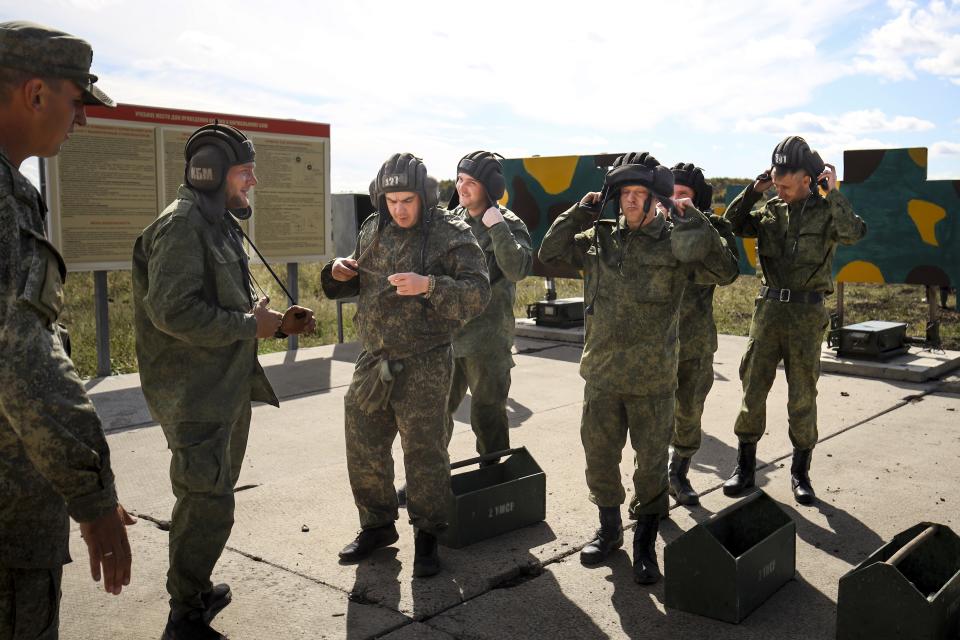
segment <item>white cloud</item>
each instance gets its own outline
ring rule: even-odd
[[[960,155],[960,143],[945,141],[934,142],[930,147],[930,156],[953,156]]]
[[[377,2],[288,2],[281,8],[253,0],[201,3],[171,0],[160,10],[148,3],[78,0],[66,11],[61,0],[36,0],[31,7],[37,18],[83,36],[95,45],[94,67],[106,91],[121,102],[329,122],[332,126],[334,187],[364,188],[377,163],[400,146],[421,153],[430,167],[454,166],[466,147],[521,148],[536,146],[535,140],[516,140],[536,128],[554,150],[569,142],[568,152],[582,152],[575,138],[616,141],[649,134],[669,119],[691,129],[729,131],[729,122],[803,106],[818,88],[836,79],[820,69],[839,63],[821,45],[840,21],[855,15],[864,1],[809,0],[802,11],[788,12],[759,0],[727,6],[700,0],[684,3],[614,1],[602,7],[569,0],[546,5],[490,0],[481,11],[455,10],[441,0],[429,0],[417,5]],[[769,83],[790,68],[790,89],[771,90]]]
[[[914,79],[918,70],[945,78],[956,84],[960,84],[960,35],[956,32],[960,24],[960,3],[954,1],[949,3],[934,1],[922,8],[911,2],[891,2],[889,7],[898,12],[896,17],[869,33],[860,46],[853,67],[858,71],[875,74],[890,80]]]
[[[912,116],[888,116],[878,109],[850,111],[836,116],[821,115],[807,112],[797,112],[775,117],[763,117],[751,119],[741,119],[736,126],[736,131],[774,133],[787,135],[793,133],[856,136],[868,133],[889,132],[918,132],[930,130],[936,127],[933,122]]]

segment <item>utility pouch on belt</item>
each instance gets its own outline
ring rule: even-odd
[[[355,392],[358,404],[365,413],[371,413],[375,411],[385,409],[389,400],[396,377],[403,369],[401,361],[391,361],[385,358],[370,355],[366,361],[358,364],[356,372],[358,383]]]

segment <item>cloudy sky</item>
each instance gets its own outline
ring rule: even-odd
[[[960,0],[926,3],[807,0],[803,3],[674,1],[433,2],[335,2],[257,1],[0,0],[0,19],[31,19],[86,37],[94,46],[94,67],[104,89],[119,102],[331,123],[333,190],[364,190],[382,161],[395,151],[412,150],[440,178],[454,177],[457,160],[465,153],[482,147],[510,157],[650,150],[665,164],[692,160],[713,176],[754,176],[767,165],[773,146],[787,134],[803,134],[827,161],[841,165],[843,149],[928,146],[931,178],[960,178]]]

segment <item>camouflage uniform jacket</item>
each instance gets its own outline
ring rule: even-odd
[[[689,279],[698,284],[724,284],[732,281],[738,273],[737,264],[714,228],[703,215],[694,210],[675,225],[659,215],[647,225],[631,231],[621,221],[601,220],[594,230],[590,212],[575,205],[554,220],[541,245],[539,257],[546,265],[568,265],[583,271],[585,302],[593,305],[593,314],[587,317],[584,349],[580,366],[580,375],[591,384],[618,393],[637,395],[662,395],[674,393],[677,385],[677,327],[680,298]],[[596,232],[599,255],[594,241]]]
[[[453,345],[455,357],[479,355],[488,355],[492,357],[509,357],[513,342],[515,323],[513,308],[516,292],[516,283],[530,274],[532,270],[533,254],[532,241],[526,226],[522,220],[506,208],[500,208],[504,221],[489,228],[483,223],[481,217],[473,218],[465,207],[458,207],[452,214],[469,226],[485,255],[491,290],[490,301],[482,313],[471,320],[454,335]]]
[[[280,405],[257,359],[256,319],[252,314],[253,299],[246,273],[246,257],[228,212],[214,217],[200,210],[193,190],[181,185],[177,198],[136,240],[133,257],[133,288],[136,346],[142,388],[153,418],[162,423],[195,422],[232,422],[251,400]]]
[[[70,561],[68,547],[69,515],[78,521],[93,521],[116,507],[117,501],[108,447],[98,416],[62,346],[57,321],[63,306],[62,285],[66,272],[61,256],[45,237],[43,201],[34,187],[0,151],[0,566],[10,568],[54,568]]]
[[[832,263],[837,244],[852,245],[866,234],[866,224],[853,210],[848,200],[836,189],[831,190],[826,197],[815,197],[800,203],[788,204],[777,197],[771,199],[760,209],[753,211],[752,207],[763,196],[748,185],[734,200],[724,215],[732,224],[734,233],[740,237],[757,238],[758,261],[761,267],[763,284],[773,288],[826,293],[833,293]]]
[[[367,352],[391,360],[397,360],[451,343],[452,333],[483,311],[491,296],[485,258],[467,224],[442,209],[434,208],[428,221],[423,219],[410,229],[401,228],[390,220],[378,232],[380,213],[372,214],[362,225],[355,251],[350,257],[358,260],[360,271],[358,276],[346,282],[339,282],[332,277],[332,260],[323,269],[320,277],[324,292],[330,299],[359,296],[354,322],[362,345]],[[400,296],[387,280],[388,275],[404,272],[421,273],[421,255],[425,266],[422,275],[435,275],[435,289],[428,299],[418,296]],[[427,234],[427,247],[422,247],[425,230]]]
[[[678,331],[679,345],[679,360],[686,360],[703,357],[715,353],[718,347],[717,331],[713,313],[713,301],[716,285],[698,285],[690,280],[685,288],[681,300]],[[720,216],[710,215],[709,219],[720,234],[725,247],[730,252],[734,259],[738,260],[738,252],[736,242],[730,223]]]

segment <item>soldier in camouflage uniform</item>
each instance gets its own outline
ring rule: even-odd
[[[660,518],[668,513],[667,451],[673,426],[674,396],[677,385],[677,321],[681,295],[690,279],[699,284],[727,283],[737,276],[737,265],[716,230],[688,199],[673,203],[673,173],[646,153],[619,157],[606,175],[603,193],[587,193],[581,202],[556,218],[542,242],[538,257],[546,264],[567,265],[583,271],[588,314],[580,374],[586,380],[581,435],[586,457],[586,477],[591,501],[598,505],[601,525],[596,538],[580,552],[583,564],[598,564],[623,542],[620,506],[626,499],[618,468],[628,433],[635,454],[634,491],[628,514],[637,521],[634,544],[634,581],[647,585],[661,578],[654,547]],[[594,220],[609,200],[618,204],[622,215],[615,220]],[[672,223],[653,204],[673,209]]]
[[[103,576],[106,591],[117,595],[130,580],[131,556],[125,525],[134,522],[117,502],[109,450],[101,424],[65,348],[66,333],[57,322],[63,307],[63,281],[67,273],[62,257],[46,237],[45,220],[46,208],[39,192],[18,169],[28,156],[54,157],[74,127],[85,125],[85,104],[115,105],[94,83],[98,79],[89,72],[93,52],[88,42],[57,30],[29,22],[0,22],[0,354],[0,514],[0,640],[27,638],[48,640],[58,638],[61,567],[71,561],[68,544],[69,516],[78,522],[87,547],[94,581]]]
[[[698,494],[692,487],[687,476],[692,456],[698,451],[701,441],[701,419],[706,398],[714,382],[713,355],[717,348],[717,332],[713,317],[713,298],[716,285],[699,285],[691,280],[684,289],[680,307],[678,333],[679,342],[678,383],[676,392],[674,429],[668,465],[669,492],[681,505],[695,505],[699,503]],[[692,164],[677,163],[671,170],[674,176],[674,200],[689,198],[700,211],[708,213],[711,207],[713,188],[704,178],[702,170]],[[723,218],[712,214],[708,218],[720,234],[725,246],[735,261],[739,258],[730,223]]]
[[[773,152],[772,170],[761,175],[732,202],[725,215],[738,236],[757,239],[758,259],[762,273],[762,283],[750,329],[748,345],[739,368],[743,387],[743,401],[734,427],[739,440],[737,468],[724,486],[724,494],[737,495],[755,484],[756,444],[765,431],[765,402],[782,358],[788,383],[788,409],[789,435],[794,448],[790,479],[796,501],[808,505],[816,499],[809,477],[812,450],[818,439],[816,410],[817,382],[819,377],[821,344],[829,319],[823,298],[833,292],[832,263],[837,244],[854,245],[866,234],[866,223],[854,213],[847,199],[837,190],[835,170],[812,151],[802,137],[792,136],[782,141]],[[755,211],[753,207],[771,185],[776,187],[777,195]],[[822,183],[828,193],[822,198],[816,184]]]
[[[436,534],[444,528],[451,497],[445,421],[453,364],[450,343],[454,332],[483,310],[491,296],[485,259],[468,225],[437,206],[437,184],[419,159],[409,154],[395,154],[382,166],[371,186],[371,198],[379,210],[362,224],[355,252],[349,258],[337,258],[326,265],[320,274],[324,293],[330,298],[359,296],[354,322],[363,348],[345,399],[345,429],[348,471],[362,530],[339,554],[343,562],[354,562],[399,539],[394,522],[398,516],[397,496],[393,487],[394,469],[391,447],[399,431],[404,454],[410,521],[415,530],[414,576],[434,576],[440,569]]]
[[[471,393],[471,425],[477,439],[476,450],[481,455],[509,448],[509,428],[506,405],[511,381],[510,370],[514,365],[511,353],[515,327],[513,308],[517,283],[531,273],[533,257],[532,241],[525,223],[511,211],[496,204],[503,195],[505,186],[501,163],[495,155],[483,150],[466,155],[458,164],[456,188],[459,204],[451,213],[469,226],[485,254],[491,289],[490,301],[484,311],[456,333],[453,340],[454,370],[448,409],[447,433],[451,437],[453,429],[453,415],[469,389]],[[493,464],[496,460],[486,460],[480,465]]]
[[[177,199],[136,240],[133,258],[133,284],[136,345],[142,388],[152,415],[161,425],[171,452],[170,478],[176,500],[171,519],[167,584],[171,610],[163,638],[169,640],[224,637],[209,627],[210,621],[232,598],[227,584],[213,585],[210,577],[230,534],[234,518],[234,489],[240,472],[249,432],[252,400],[278,405],[278,400],[257,359],[257,339],[314,330],[313,311],[293,305],[283,314],[268,308],[269,298],[255,299],[237,218],[248,218],[252,213],[246,193],[256,184],[254,145],[239,131],[226,125],[207,125],[197,130],[186,143],[185,184],[180,186]]]

